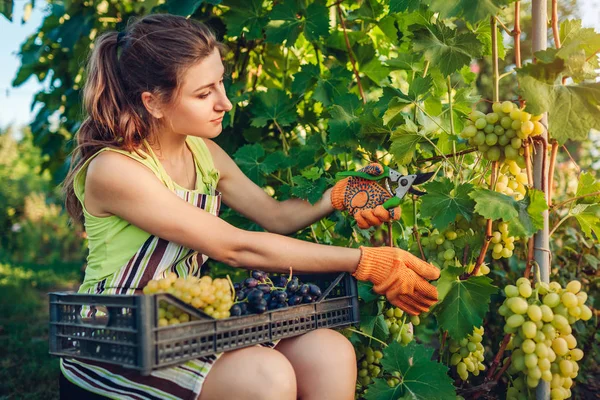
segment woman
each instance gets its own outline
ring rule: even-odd
[[[180,276],[200,275],[200,266],[210,257],[233,266],[276,272],[319,272],[348,271],[360,280],[372,280],[376,292],[386,295],[392,303],[414,315],[427,310],[437,299],[437,291],[427,280],[439,278],[439,270],[402,250],[389,248],[345,248],[309,243],[284,236],[312,224],[336,209],[349,211],[363,228],[399,218],[399,210],[387,211],[380,205],[391,196],[376,183],[353,177],[340,182],[313,205],[298,199],[278,202],[249,180],[226,153],[210,139],[220,135],[222,118],[232,107],[223,87],[224,68],[221,59],[224,47],[203,24],[172,15],[150,15],[130,24],[124,32],[103,34],[96,42],[88,63],[84,100],[87,117],[77,135],[78,144],[65,186],[67,208],[72,218],[84,221],[89,243],[88,269],[79,292],[105,294],[137,294],[149,281],[173,272]],[[65,398],[172,399],[354,399],[356,363],[353,347],[345,337],[335,331],[322,329],[293,338],[195,360],[177,367],[160,370],[145,377],[123,368],[71,359],[62,359],[61,396]],[[242,231],[218,218],[221,199],[229,206],[264,227],[270,233]],[[364,169],[371,174],[382,173],[381,165],[374,164]]]

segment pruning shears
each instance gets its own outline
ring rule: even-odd
[[[385,186],[389,193],[395,193],[392,197],[383,203],[383,207],[387,210],[399,206],[405,195],[409,193],[419,196],[427,193],[413,188],[413,185],[419,185],[426,182],[432,178],[435,173],[433,172],[418,174],[404,175],[397,171],[387,166],[383,166],[384,170],[382,174],[376,176],[360,171],[346,171],[336,173],[336,181],[351,176],[373,181],[378,181],[385,178]],[[394,182],[397,186],[393,192],[389,184]]]

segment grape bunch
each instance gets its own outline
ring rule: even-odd
[[[449,350],[451,354],[450,362],[452,366],[455,366],[458,374],[463,381],[468,380],[469,372],[475,376],[478,376],[480,372],[486,369],[483,363],[484,357],[484,348],[482,343],[484,331],[483,327],[475,327],[473,333],[459,341],[451,339],[449,343]]]
[[[526,191],[526,185],[528,182],[527,174],[523,169],[519,167],[517,163],[511,160],[507,160],[500,169],[499,175],[496,182],[495,191],[512,197],[516,200],[521,200],[525,197]],[[488,179],[488,184],[491,188],[491,183]]]
[[[204,276],[200,278],[193,276],[179,277],[174,272],[170,272],[166,277],[156,280],[150,280],[143,289],[144,294],[168,293],[173,295],[186,303],[191,305],[216,319],[228,318],[230,315],[230,309],[233,304],[233,296],[230,281],[225,278],[218,278],[213,280],[210,276]],[[159,305],[159,326],[163,326],[175,324],[177,319],[181,322],[186,322],[190,320],[189,314],[185,313],[178,313],[173,310],[174,306],[168,307],[166,302],[162,301]]]
[[[231,316],[237,316],[255,314],[261,314],[269,310],[275,310],[296,305],[315,302],[321,295],[322,291],[316,284],[308,283],[302,283],[298,277],[287,277],[283,275],[271,278],[268,273],[261,271],[251,271],[251,277],[247,278],[243,282],[234,284],[234,288],[236,293],[236,302],[231,308]]]
[[[384,320],[389,330],[390,336],[396,340],[396,341],[405,345],[412,341],[414,337],[413,327],[420,325],[420,320],[419,316],[407,316],[402,309],[395,307],[390,307],[384,311]],[[408,322],[406,317],[410,317]]]
[[[383,353],[380,351],[362,344],[360,344],[356,347],[358,368],[358,374],[357,378],[359,385],[365,388],[374,381],[372,379],[379,377],[382,373],[383,369],[379,361],[383,358]]]
[[[571,325],[579,320],[588,321],[592,316],[592,312],[586,304],[587,294],[581,290],[581,283],[576,280],[569,282],[564,289],[558,282],[544,283],[537,283],[533,289],[527,278],[519,278],[515,285],[505,286],[506,299],[498,311],[505,319],[504,333],[514,334],[506,349],[512,350],[512,362],[507,371],[513,375],[518,375],[508,392],[507,399],[535,398],[535,388],[541,379],[551,384],[551,399],[568,399],[571,395],[571,387],[579,369],[577,362],[583,358],[583,351],[577,348],[577,342],[572,333]]]
[[[433,230],[429,236],[425,236],[421,239],[421,243],[431,263],[438,267],[457,266],[457,250],[462,251],[455,244],[456,239],[463,237],[465,234],[465,230],[459,228],[455,230],[451,227],[443,232],[440,232],[436,229]]]
[[[519,237],[510,236],[508,230],[508,223],[503,221],[502,221],[497,224],[497,228],[492,234],[491,242],[492,254],[492,258],[496,260],[502,258],[510,258],[513,254],[515,247],[514,243]]]
[[[541,116],[534,116],[520,109],[510,101],[505,101],[501,103],[497,102],[492,105],[493,112],[487,114],[477,111],[471,113],[462,132],[460,133],[460,137],[467,140],[469,145],[477,146],[479,151],[484,154],[485,158],[491,161],[515,160],[521,167],[524,167],[523,151],[523,141],[529,137],[539,135],[544,132],[544,126],[539,122]]]

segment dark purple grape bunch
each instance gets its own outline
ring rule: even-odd
[[[252,271],[251,276],[240,283],[233,284],[236,292],[236,302],[230,310],[231,316],[236,316],[252,314],[261,314],[269,310],[275,310],[304,303],[311,303],[316,301],[321,295],[321,290],[317,285],[302,283],[297,276],[290,279],[282,275],[274,277],[272,281],[267,272],[261,271]]]

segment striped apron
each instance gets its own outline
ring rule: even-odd
[[[158,370],[147,376],[140,375],[137,371],[103,363],[61,358],[61,371],[69,381],[88,391],[110,398],[122,400],[196,399],[200,394],[204,380],[214,363],[223,353],[212,355],[189,361],[181,365]],[[200,268],[209,257],[195,251],[152,235],[147,239],[130,260],[112,275],[100,281],[88,290],[88,293],[129,295],[142,293],[142,289],[150,280],[163,278],[172,271],[181,277],[192,276],[200,276]],[[221,201],[221,194],[214,189],[214,194],[203,194],[188,190],[174,188],[176,194],[186,201],[218,217]],[[264,346],[275,347],[275,343],[265,343]]]

